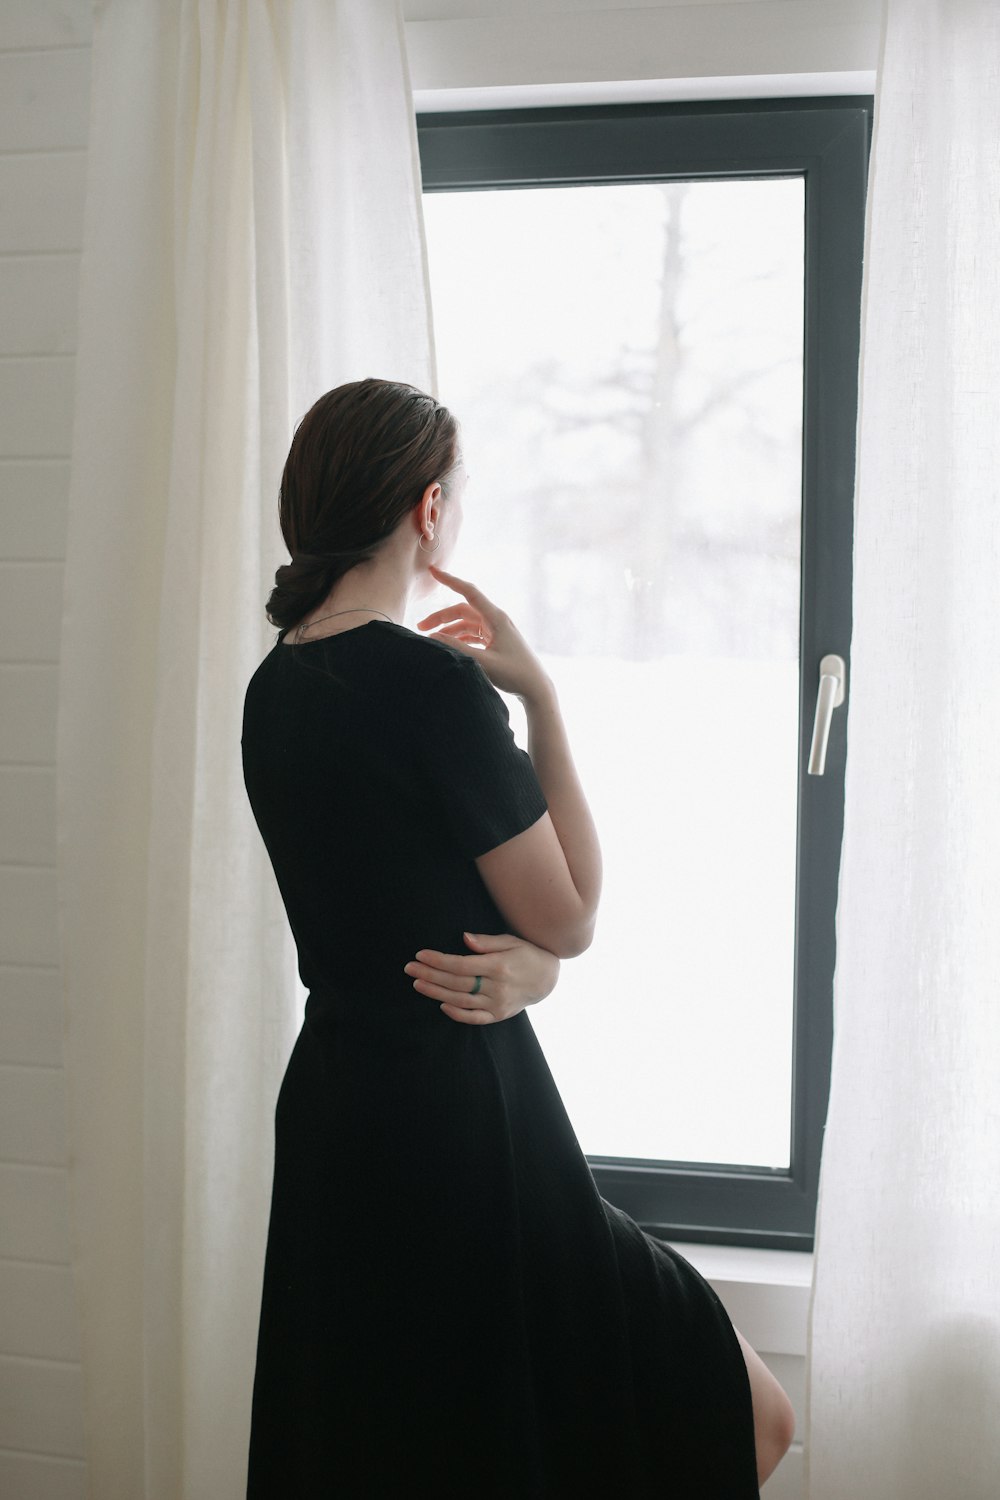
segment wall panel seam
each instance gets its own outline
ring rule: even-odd
[[[14,1257],[5,1257],[4,1259],[16,1264],[27,1264],[49,1268],[67,1269],[67,1264],[63,1261],[55,1261],[34,1257],[30,1259]]]
[[[79,1468],[83,1467],[84,1461],[82,1457],[77,1458],[44,1450],[39,1450],[6,1446],[0,1446],[0,1456],[24,1457],[41,1459],[51,1463],[62,1463]]]
[[[65,1173],[68,1169],[68,1159],[61,1162],[36,1162],[26,1161],[16,1158],[0,1155],[0,1167],[12,1167],[22,1170],[28,1168],[42,1167],[60,1171]]]
[[[47,147],[25,148],[11,148],[0,150],[0,161],[27,157],[52,156],[86,156],[88,147],[83,147]]]
[[[7,57],[31,55],[48,55],[53,53],[91,51],[92,43],[88,41],[83,43],[57,43],[27,47],[5,47],[0,44],[0,56]]]
[[[19,1353],[12,1353],[0,1352],[0,1362],[21,1363],[34,1365],[53,1366],[60,1368],[81,1369],[81,1363],[80,1359],[74,1360],[61,1359],[45,1356],[36,1356]]]
[[[63,1064],[57,1063],[32,1063],[17,1061],[8,1061],[0,1055],[0,1069],[51,1072],[64,1072]]]
[[[0,1255],[0,1269],[5,1266],[24,1267],[36,1267],[42,1264],[48,1268],[56,1268],[69,1271],[73,1268],[69,1262],[40,1261],[34,1257],[20,1257],[5,1255]]]
[[[66,1174],[67,1166],[48,1163],[22,1163],[6,1162],[1,1165],[14,1166],[19,1170],[24,1171]],[[62,1262],[52,1262],[57,1264]]]

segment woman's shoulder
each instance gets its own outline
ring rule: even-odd
[[[446,673],[456,663],[465,663],[471,659],[466,654],[444,637],[424,635],[392,622],[377,621],[382,637],[392,639],[394,651],[405,667],[433,677]]]
[[[273,681],[286,690],[291,682],[315,686],[317,673],[362,690],[376,683],[404,697],[414,692],[425,698],[441,683],[445,692],[449,684],[466,684],[479,665],[444,637],[426,636],[389,620],[375,620],[356,628],[294,645],[278,640],[252,676],[247,692],[259,692]]]
[[[382,654],[377,666],[386,668],[386,676],[393,679],[401,693],[411,696],[425,709],[449,716],[470,711],[472,706],[480,707],[484,699],[500,698],[473,651],[465,651],[443,636],[423,636],[402,626],[380,621],[380,627],[368,633],[378,642],[375,649]]]
[[[450,662],[467,658],[444,637],[426,636],[387,619],[377,619],[349,629],[332,632],[325,636],[313,636],[302,643],[279,636],[274,643],[273,654],[303,657],[310,653],[323,656],[342,649],[352,652],[366,647],[378,654],[386,654],[389,649],[392,655],[411,665],[425,664],[430,668],[443,668]]]

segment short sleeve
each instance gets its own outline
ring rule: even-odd
[[[529,828],[546,812],[548,805],[528,754],[515,743],[507,706],[481,666],[472,657],[455,657],[427,690],[419,740],[419,759],[445,821],[461,851],[471,859],[482,855]]]

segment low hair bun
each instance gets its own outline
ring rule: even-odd
[[[278,567],[275,574],[275,586],[269,597],[265,612],[270,623],[284,630],[301,621],[324,600],[337,580],[358,562],[365,560],[374,554],[377,543],[360,548],[348,549],[333,553],[319,552],[295,552],[289,562]]]

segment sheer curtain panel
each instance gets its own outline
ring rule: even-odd
[[[287,558],[276,521],[279,476],[295,425],[323,389],[373,374],[434,388],[415,130],[400,15],[395,0],[106,0],[93,6],[92,88],[58,719],[58,882],[69,1117],[72,1243],[82,1338],[89,1493],[96,1500],[235,1500],[244,1494],[251,1389],[271,1176],[276,1088],[300,1020],[293,950],[276,886],[241,784],[240,734],[244,686],[275,637],[262,612],[276,567]]]
[[[838,910],[832,1084],[821,1176],[809,1358],[807,1460],[808,1500],[995,1500],[1000,1488],[1000,813],[996,766],[1000,733],[1000,152],[1000,13],[995,0],[889,0],[885,7],[868,201],[855,537],[855,591],[844,837]]]

